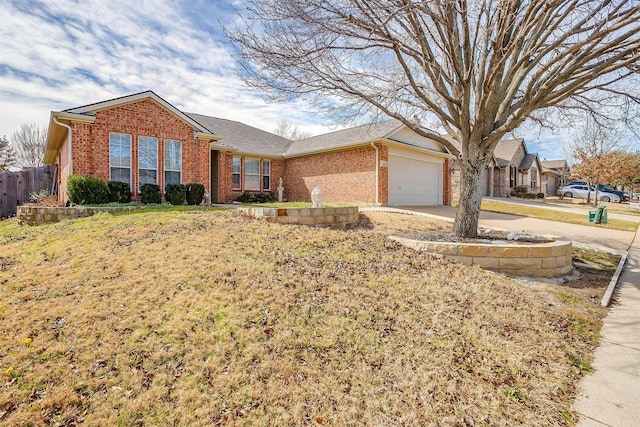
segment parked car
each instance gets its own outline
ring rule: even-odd
[[[558,188],[557,194],[561,197],[566,197],[575,198],[586,199],[589,192],[589,187],[585,184],[572,184]],[[598,200],[604,202],[614,202],[618,203],[622,200],[617,194],[606,191],[598,190]],[[592,197],[595,197],[595,187],[591,188]]]
[[[603,192],[612,193],[618,195],[620,203],[624,201],[629,201],[629,194],[625,192],[617,190],[610,186],[605,184],[598,184],[598,192]],[[587,185],[586,181],[572,181],[567,185]]]

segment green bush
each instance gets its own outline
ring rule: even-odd
[[[204,195],[205,189],[204,185],[197,183],[189,183],[185,185],[186,197],[187,203],[190,205],[198,205],[202,202]]]
[[[236,202],[237,201],[241,203],[250,203],[254,201],[253,193],[246,191],[236,198]]]
[[[114,203],[130,203],[132,195],[129,184],[125,182],[119,181],[108,181],[109,195],[109,202]]]
[[[522,198],[529,199],[534,199],[538,196],[536,194],[532,193],[525,193],[521,195]]]
[[[107,183],[100,179],[88,176],[80,175],[72,175],[68,178],[67,185],[67,192],[70,202],[81,205],[103,204],[109,202],[109,189]]]
[[[147,183],[142,185],[140,189],[141,195],[141,200],[143,204],[157,204],[161,203],[162,198],[159,186],[155,184],[151,184]]]
[[[269,203],[276,202],[277,200],[275,193],[271,192],[251,192],[245,191],[235,200],[241,203]]]
[[[167,201],[173,205],[183,205],[185,201],[186,195],[185,186],[182,184],[172,183],[166,185],[166,190],[165,197]]]
[[[275,193],[271,192],[263,192],[261,193],[255,193],[255,202],[260,203],[269,203],[276,202],[277,200]]]
[[[536,197],[540,199],[544,199],[545,195],[544,193],[540,192],[541,193],[537,193],[536,196]]]

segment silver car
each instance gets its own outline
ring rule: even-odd
[[[589,192],[589,187],[586,185],[577,184],[573,184],[558,188],[557,194],[561,197],[568,197],[573,198],[586,199]],[[618,195],[604,191],[598,191],[598,200],[604,202],[612,202],[619,203],[621,198]],[[595,188],[591,186],[591,190],[592,196],[590,197],[595,197]]]

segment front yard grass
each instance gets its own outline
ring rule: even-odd
[[[588,210],[583,214],[578,214],[574,213],[535,207],[530,205],[520,205],[512,203],[504,203],[493,200],[483,199],[481,206],[481,210],[530,217],[540,219],[583,225],[588,225],[619,230],[636,232],[639,223],[634,222],[609,218],[607,224],[595,224],[588,221]],[[590,209],[595,210],[595,206]]]
[[[152,211],[113,215],[104,213],[87,218],[34,227],[17,227],[15,219],[0,222],[0,424],[13,425],[285,425],[571,425],[577,421],[572,406],[580,377],[588,372],[605,310],[573,288],[524,282],[414,252],[384,238],[391,229],[431,229],[444,226],[426,218],[367,214],[360,229],[348,231],[271,224],[228,211],[192,210],[188,211]]]

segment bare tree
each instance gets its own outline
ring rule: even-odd
[[[305,132],[301,131],[297,126],[287,120],[283,120],[278,122],[277,126],[273,132],[275,134],[291,140],[299,140],[309,138],[312,134]]]
[[[573,108],[606,115],[618,106],[640,103],[637,91],[623,86],[640,71],[640,3],[626,0],[429,0],[328,0],[313,2],[302,0],[245,0],[241,26],[225,30],[236,49],[246,83],[267,93],[275,100],[286,100],[296,96],[309,98],[342,121],[360,116],[396,118],[422,136],[434,139],[461,155],[462,185],[454,232],[457,236],[470,237],[477,235],[483,177],[498,141],[528,119],[547,124],[549,110]],[[435,115],[446,134],[419,126],[416,116],[424,123]],[[593,108],[594,102],[600,102],[598,109]]]
[[[24,169],[25,168],[38,167],[44,165],[44,152],[46,143],[47,133],[46,128],[42,128],[34,123],[29,124],[22,124],[19,130],[15,131],[11,138],[11,142],[16,155],[16,165]]]
[[[7,172],[11,166],[15,165],[15,154],[13,150],[5,136],[1,136],[0,139],[0,172]]]
[[[623,134],[612,124],[586,118],[584,127],[577,133],[573,135],[573,140],[566,145],[565,150],[574,164],[571,171],[572,177],[585,180],[589,186],[596,185],[595,200],[597,205],[598,191],[598,183],[610,183],[619,177],[624,171],[617,166],[622,166],[621,155],[625,148]],[[591,192],[587,193],[587,203],[590,203]]]

